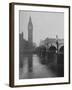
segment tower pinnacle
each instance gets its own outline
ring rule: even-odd
[[[31,16],[29,17],[28,30],[28,40],[31,44],[33,41],[33,26]]]

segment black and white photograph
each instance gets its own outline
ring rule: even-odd
[[[70,53],[69,49],[70,41],[69,43],[70,36],[69,38],[70,22],[70,7],[68,6],[49,5],[35,4],[28,4],[16,3],[12,3],[11,6],[11,11],[10,16],[13,15],[13,17],[10,17],[11,21],[10,22],[11,24],[10,29],[12,32],[10,33],[11,37],[10,37],[12,41],[11,41],[10,45],[11,49],[11,53],[10,68],[10,86],[22,86],[20,85],[29,86],[43,85],[58,84],[62,84],[66,83],[66,84],[70,82],[70,62],[69,53]],[[12,66],[13,65],[15,66]],[[14,82],[11,82],[12,81]]]
[[[41,78],[58,77],[64,77],[64,13],[58,12],[38,12],[26,11],[20,10],[19,13],[20,16],[19,17],[20,22],[19,25],[19,79],[26,79],[37,78]]]

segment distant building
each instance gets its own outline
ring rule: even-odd
[[[19,51],[20,49],[20,53],[25,53],[32,52],[35,47],[35,43],[33,43],[33,26],[32,22],[31,17],[29,17],[28,28],[28,40],[26,40],[22,37],[25,37],[23,36],[23,32],[19,34],[19,49],[20,47]]]
[[[49,48],[51,46],[55,46],[57,48],[56,42],[56,38],[47,38],[44,40],[40,41],[40,46],[46,46],[44,47]],[[62,46],[64,46],[64,39],[58,39],[59,47],[60,48]]]
[[[27,51],[29,46],[29,45],[28,41],[23,38],[23,32],[19,34],[19,48],[21,49],[19,49],[21,53],[23,53]]]

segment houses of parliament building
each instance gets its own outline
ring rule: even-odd
[[[23,38],[24,36],[23,37],[23,32],[19,34],[19,46],[20,54],[23,53],[28,53],[32,51],[33,47],[33,26],[31,16],[29,17],[28,28],[28,40],[27,40]]]

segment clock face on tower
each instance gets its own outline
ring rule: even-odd
[[[32,25],[29,25],[28,29],[29,27],[29,30],[32,30]]]

